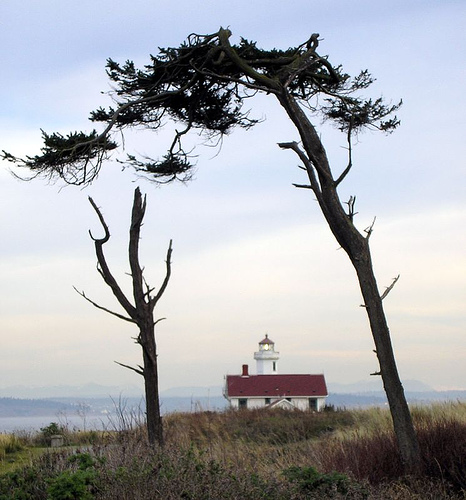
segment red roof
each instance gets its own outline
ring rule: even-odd
[[[227,375],[226,381],[227,397],[274,397],[278,396],[283,397],[322,397],[328,395],[324,375],[289,374],[291,375],[253,375],[249,376],[233,375]]]
[[[266,334],[264,339],[258,343],[260,344],[258,345],[270,344],[274,344],[273,340],[272,340],[268,338],[268,334]]]

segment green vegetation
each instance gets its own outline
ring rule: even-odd
[[[398,454],[389,413],[382,409],[329,411],[321,413],[261,410],[187,413],[174,413],[164,418],[165,446],[162,450],[148,446],[144,428],[139,427],[119,432],[102,432],[72,433],[63,428],[68,446],[56,451],[37,447],[52,424],[36,436],[0,435],[0,500],[119,499],[249,499],[292,500],[326,498],[362,500],[388,499],[457,500],[466,498],[466,403],[455,403],[415,408],[413,414],[422,452],[423,470],[420,476],[404,476]],[[13,470],[6,467],[9,457],[16,453],[26,453],[30,459]]]

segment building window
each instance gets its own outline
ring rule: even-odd
[[[315,398],[309,398],[309,409],[315,411],[317,411],[317,399]]]
[[[242,398],[238,400],[239,406],[239,408],[242,409],[246,409],[247,407],[247,400],[246,398]]]
[[[273,371],[276,372],[276,363],[277,362],[273,361]]]
[[[268,405],[271,403],[271,398],[265,398],[265,404]]]
[[[289,402],[291,402],[291,398],[287,398],[285,399]]]

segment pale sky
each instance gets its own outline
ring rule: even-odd
[[[0,340],[0,387],[20,384],[30,386],[94,383],[123,386],[143,383],[139,376],[112,363],[139,364],[140,349],[130,338],[138,333],[132,326],[97,310],[76,294],[73,285],[106,307],[118,310],[117,304],[95,270],[95,256],[87,231],[101,229],[86,197],[92,196],[103,211],[113,235],[107,247],[108,261],[116,276],[128,286],[126,247],[132,196],[136,184],[149,196],[141,248],[148,281],[156,287],[162,278],[168,239],[173,238],[173,277],[156,314],[166,318],[157,331],[161,387],[222,385],[226,373],[239,373],[243,362],[255,367],[252,353],[267,332],[282,355],[278,366],[281,373],[324,373],[329,383],[368,380],[378,366],[354,271],[332,236],[310,192],[293,188],[292,183],[305,181],[292,153],[279,150],[277,142],[297,140],[297,134],[271,97],[251,101],[252,115],[266,120],[248,132],[236,131],[224,140],[221,151],[199,147],[195,180],[188,185],[171,185],[159,188],[108,162],[96,183],[86,189],[15,180],[4,162],[0,170]],[[388,2],[333,0],[204,2],[137,0],[128,3],[99,0],[2,0],[0,4],[0,51],[2,104],[0,112],[0,148],[20,156],[39,152],[40,130],[65,132],[93,127],[86,119],[91,110],[110,103],[102,92],[110,90],[104,69],[106,58],[143,64],[162,46],[177,46],[192,32],[206,34],[228,25],[235,36],[256,40],[261,48],[285,48],[303,43],[314,31],[321,34],[320,52],[352,74],[367,67],[377,79],[372,95],[405,102],[399,114],[403,125],[392,135],[362,133],[354,150],[354,169],[339,190],[343,201],[356,194],[358,227],[365,228],[377,217],[371,243],[376,273],[381,291],[400,273],[401,279],[384,302],[402,379],[417,379],[439,389],[466,388],[466,193],[465,172],[466,5],[464,1],[397,0]],[[128,137],[127,150],[155,155],[164,154],[170,137],[164,132]],[[345,138],[335,130],[318,126],[335,172],[345,167]]]

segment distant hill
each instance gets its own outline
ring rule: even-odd
[[[108,395],[103,397],[60,397],[43,399],[0,397],[0,433],[7,429],[15,429],[18,425],[22,428],[28,427],[39,428],[45,423],[38,424],[23,419],[44,417],[44,422],[58,421],[62,418],[78,426],[82,426],[85,418],[99,428],[103,425],[111,426],[118,421],[121,410],[129,415],[136,415],[142,418],[144,414],[144,400],[142,395],[134,397],[118,396],[112,397]],[[206,389],[190,387],[188,388],[177,388],[170,391],[164,391],[161,396],[161,409],[163,414],[176,412],[221,411],[228,407],[228,401],[218,393],[219,388]],[[384,391],[369,391],[356,393],[340,393],[330,392],[327,403],[337,408],[361,408],[373,406],[386,407],[387,403]],[[406,395],[409,404],[414,405],[430,404],[434,402],[457,401],[466,401],[466,391],[431,391],[411,392],[407,391]],[[191,394],[191,395],[170,396],[166,394]]]
[[[82,386],[53,386],[29,388],[22,386],[17,386],[0,389],[0,417],[11,417],[53,415],[60,413],[75,414],[85,408],[86,413],[96,415],[105,415],[115,412],[115,407],[123,406],[129,409],[140,409],[144,406],[143,389],[136,386],[122,387],[87,384]],[[229,404],[223,396],[221,386],[201,387],[197,386],[171,388],[160,392],[162,413],[182,411],[222,410]],[[350,384],[328,383],[329,395],[327,403],[337,407],[351,407],[386,406],[387,400],[379,379]],[[435,391],[423,382],[408,380],[403,383],[407,399],[410,404],[425,404],[444,401],[466,401],[466,391]]]
[[[370,380],[366,380],[348,384],[344,384],[335,382],[328,382],[327,387],[330,393],[347,394],[356,394],[370,392],[383,392],[383,385],[381,380],[378,376],[376,379]],[[405,392],[435,392],[435,390],[430,386],[420,381],[414,380],[406,380],[402,382]]]
[[[222,387],[220,386],[200,387],[202,386],[192,386],[188,387],[177,387],[168,389],[160,392],[161,397],[207,397],[211,397],[222,396]]]
[[[375,406],[384,406],[388,405],[386,396],[383,391],[373,391],[371,392],[349,393],[330,393],[327,399],[327,404],[335,406],[337,408],[349,408]],[[466,391],[436,391],[414,392],[406,391],[405,393],[408,404],[417,405],[431,404],[435,402],[462,401],[466,401]]]
[[[124,387],[118,386],[105,386],[92,383],[79,386],[60,385],[54,386],[30,387],[19,385],[0,388],[0,397],[25,398],[39,399],[40,398],[58,398],[62,397],[79,398],[105,398],[110,396],[117,397],[122,394],[128,397],[137,397],[143,395],[143,388],[136,386],[128,386]]]
[[[0,398],[0,418],[9,417],[24,417],[48,415],[53,415],[59,413],[68,411],[72,409],[72,405],[62,402],[38,399],[27,399],[5,398]]]

